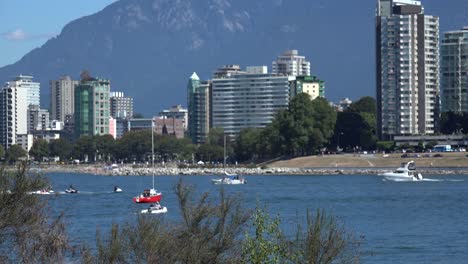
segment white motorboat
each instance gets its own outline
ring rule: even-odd
[[[75,194],[79,192],[79,191],[72,186],[71,186],[65,190],[65,193]]]
[[[154,204],[151,204],[149,208],[147,209],[141,210],[141,213],[146,214],[160,214],[167,213],[167,208],[162,206],[158,203]]]
[[[218,184],[235,185],[246,184],[247,182],[244,177],[239,176],[235,174],[230,174],[233,176],[228,176],[218,179],[212,179],[212,183],[214,184]]]
[[[117,193],[123,192],[123,191],[120,187],[116,186],[114,188],[114,192]]]
[[[411,161],[406,163],[402,163],[401,167],[392,172],[388,172],[378,175],[384,177],[384,179],[392,181],[421,181],[423,180],[423,176],[419,173],[416,172],[415,164],[414,161]]]

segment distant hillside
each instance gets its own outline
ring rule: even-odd
[[[94,76],[112,79],[112,90],[123,91],[135,98],[136,111],[142,112],[146,115],[154,114],[162,108],[177,104],[186,104],[185,91],[187,80],[193,71],[197,71],[202,79],[209,78],[213,70],[225,64],[257,65],[261,64],[271,66],[271,62],[284,50],[293,48],[298,49],[312,61],[312,71],[316,73],[322,67],[336,67],[326,60],[339,61],[343,51],[339,51],[344,47],[340,39],[350,33],[342,32],[336,36],[336,40],[322,38],[321,34],[328,30],[324,29],[326,23],[333,22],[331,17],[329,21],[317,19],[320,12],[320,1],[300,0],[208,0],[204,1],[186,0],[121,0],[92,15],[75,20],[64,27],[60,35],[50,40],[40,48],[33,50],[16,63],[0,69],[0,81],[5,81],[20,73],[34,75],[41,83],[42,105],[47,108],[49,103],[49,80],[58,78],[61,74],[70,74],[77,79],[82,69],[88,69]],[[357,83],[363,79],[353,73],[363,69],[348,67],[344,76],[354,76],[354,80],[343,80],[343,83]],[[363,48],[372,47],[372,34],[364,40],[355,39],[364,43]],[[324,54],[320,51],[325,44],[330,48],[337,47],[336,52]],[[337,68],[361,61],[359,57],[354,60],[343,61],[343,65],[336,64]],[[326,26],[331,30],[343,29],[341,25],[330,24]],[[361,93],[372,94],[372,90],[357,86]],[[330,81],[332,76],[320,76]],[[369,69],[366,74],[372,76],[373,72]],[[322,61],[321,65],[317,65],[315,61]],[[370,61],[373,53],[369,51]]]

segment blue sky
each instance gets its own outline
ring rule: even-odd
[[[18,60],[29,51],[44,44],[48,38],[59,34],[61,30],[68,22],[86,15],[89,15],[99,11],[109,4],[117,0],[0,0],[0,67],[16,62]]]

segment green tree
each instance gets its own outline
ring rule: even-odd
[[[376,114],[377,110],[376,104],[376,100],[372,97],[368,96],[366,96],[361,98],[357,101],[352,103],[348,109],[346,110],[347,112],[364,113]]]
[[[468,133],[468,124],[466,124],[466,121],[468,121],[468,115],[467,113],[463,113],[455,112],[449,111],[451,112],[444,112],[441,114],[440,125],[440,131],[444,134],[464,133]]]
[[[346,111],[338,113],[336,125],[334,131],[333,144],[345,149],[350,150],[357,146],[367,150],[371,150],[375,149],[377,140],[376,131],[377,127],[376,103],[372,97],[363,97],[351,105]]]
[[[0,144],[0,159],[3,159],[5,156],[5,150],[3,146],[3,145]]]
[[[101,161],[110,161],[112,158],[115,151],[115,147],[116,143],[112,135],[102,135],[98,136],[95,136],[94,140],[96,145],[96,150],[98,154],[98,159]]]
[[[60,139],[52,140],[49,144],[50,156],[55,157],[59,157],[60,161],[65,161],[70,159],[72,152],[73,147],[71,143],[67,140],[63,138],[58,138]]]
[[[27,153],[21,146],[17,145],[13,145],[7,150],[6,155],[6,160],[10,163],[15,163],[21,158],[26,157]]]
[[[151,130],[143,130],[141,131],[131,131],[124,134],[123,137],[118,140],[116,146],[116,155],[118,159],[130,162],[133,161],[145,161],[151,159]]]
[[[46,140],[42,139],[38,139],[34,140],[33,144],[29,152],[29,155],[33,157],[35,161],[42,162],[44,158],[48,157],[49,155],[49,146]]]
[[[93,136],[82,136],[75,142],[73,150],[73,156],[76,158],[81,159],[79,160],[84,161],[87,159],[88,162],[94,161],[94,157],[96,156],[96,144],[95,140]]]
[[[262,209],[257,206],[255,213],[253,215],[252,226],[254,235],[251,235],[247,232],[242,243],[242,263],[260,264],[267,263],[292,263],[294,259],[294,255],[290,252],[290,244],[280,227],[281,221],[279,216],[271,220],[265,209]]]
[[[261,129],[252,128],[248,128],[240,131],[240,133],[235,142],[234,149],[236,160],[241,161],[253,160],[258,155],[259,149],[259,143],[263,139],[260,137],[261,133]]]
[[[3,169],[0,170],[0,246],[0,263],[63,263],[67,262],[66,256],[71,254],[64,225],[62,221],[62,216],[56,217],[51,217],[48,213],[47,201],[36,195],[28,194],[32,191],[37,191],[50,185],[42,175],[28,173],[26,163],[24,162],[19,165],[17,170],[8,172]]]

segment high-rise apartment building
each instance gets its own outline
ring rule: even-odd
[[[396,135],[434,134],[435,130],[436,116],[438,106],[439,80],[439,17],[424,15],[424,9],[420,1],[398,0],[378,0],[376,19],[376,89],[378,112],[378,133],[380,139],[391,139]]]
[[[36,132],[37,131],[44,131],[50,129],[49,111],[45,109],[39,109],[41,108],[37,105],[30,105],[28,108],[27,115],[28,133],[32,134]]]
[[[458,112],[468,112],[468,27],[464,27],[463,29],[455,31],[445,32],[444,35],[441,46],[441,91],[442,111],[445,112],[451,111]]]
[[[310,62],[306,60],[305,56],[299,56],[298,50],[287,50],[282,55],[278,56],[277,60],[273,62],[272,66],[272,74],[280,74],[290,76],[310,76]]]
[[[68,115],[73,115],[74,111],[74,94],[75,86],[79,84],[80,81],[72,80],[70,76],[63,76],[59,79],[50,81],[50,116],[52,120],[57,120],[65,123],[65,117]]]
[[[209,132],[210,126],[210,108],[211,104],[210,99],[210,87],[211,85],[209,81],[200,81],[200,79],[196,73],[193,73],[189,80],[187,87],[188,115],[188,131],[193,143],[198,144],[205,143],[206,138]]]
[[[241,130],[245,128],[263,128],[271,122],[278,111],[287,107],[289,100],[289,76],[270,74],[266,72],[258,73],[262,67],[248,67],[246,73],[235,74],[221,78],[216,78],[212,80],[212,110],[212,127],[216,127],[223,128],[226,134],[232,137],[238,135]]]
[[[110,95],[110,102],[111,116],[116,119],[128,119],[133,117],[133,98],[129,97],[126,97],[123,92],[111,92]]]
[[[28,131],[27,121],[28,101],[30,93],[29,90],[29,85],[22,85],[24,82],[15,80],[10,82],[7,82],[0,92],[0,144],[6,149],[16,144],[19,144],[19,139],[18,135],[26,135]]]
[[[81,81],[75,88],[75,106],[74,121],[75,137],[78,138],[83,135],[104,135],[109,134],[110,106],[109,107],[110,101],[110,80],[88,78]]]

